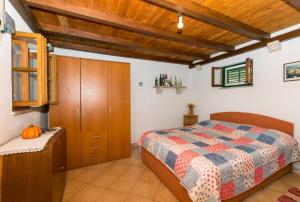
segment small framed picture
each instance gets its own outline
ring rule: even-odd
[[[289,63],[284,64],[283,68],[284,70],[284,80],[285,82],[290,81],[300,80],[300,61],[295,62]]]

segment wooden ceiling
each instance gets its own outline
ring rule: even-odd
[[[211,55],[220,52],[224,52],[229,56],[238,54],[240,50],[235,50],[236,46],[254,39],[261,41],[261,46],[272,40],[269,34],[300,23],[300,9],[299,0],[168,0],[10,0],[34,31],[38,31],[44,33],[55,47],[69,48],[105,54],[192,65],[196,61],[201,60],[200,64],[205,64],[215,60]],[[178,12],[184,16],[184,27],[181,34],[177,32]],[[300,35],[300,30],[292,36],[296,37]]]

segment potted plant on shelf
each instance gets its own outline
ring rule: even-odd
[[[188,115],[194,115],[194,110],[195,104],[191,103],[187,103],[189,104],[187,105],[189,110],[188,113]]]

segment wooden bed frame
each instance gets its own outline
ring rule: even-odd
[[[265,128],[278,130],[286,133],[293,136],[294,130],[294,124],[289,122],[266,116],[255,114],[239,112],[223,112],[219,113],[215,113],[210,115],[210,120],[216,120],[225,121],[242,124],[253,125]],[[161,180],[178,199],[182,202],[190,202],[192,201],[189,196],[187,190],[180,184],[180,180],[159,160],[152,154],[143,148],[142,149],[142,160]],[[270,184],[279,178],[291,172],[292,170],[292,164],[290,164],[275,173],[267,178],[262,182],[254,187],[245,192],[238,195],[230,199],[223,201],[226,202],[235,202],[240,201],[246,198],[252,194]]]

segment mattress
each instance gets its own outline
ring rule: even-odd
[[[246,191],[258,184],[271,175],[287,165],[300,160],[300,155],[298,143],[292,136],[279,131],[254,126],[244,125],[221,121],[208,120],[189,127],[150,131],[143,134],[139,140],[139,145],[143,147],[157,158],[177,176],[182,184],[187,190],[190,197],[193,201],[219,201],[229,199]]]

